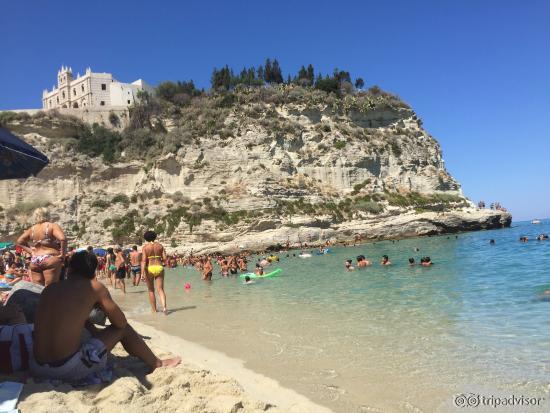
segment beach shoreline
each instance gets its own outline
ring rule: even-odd
[[[170,354],[182,356],[182,365],[175,368],[161,368],[148,375],[144,369],[144,365],[134,358],[127,355],[119,344],[113,351],[115,362],[115,377],[111,383],[80,388],[75,388],[66,384],[37,383],[30,379],[25,385],[17,406],[22,413],[41,412],[116,412],[123,408],[131,408],[133,412],[158,411],[258,412],[331,413],[330,409],[319,405],[291,389],[283,387],[275,380],[252,371],[244,367],[244,362],[178,337],[172,336],[140,322],[128,320],[145,339],[148,345],[162,358]]]

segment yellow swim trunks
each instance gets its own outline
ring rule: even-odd
[[[161,265],[156,265],[152,264],[154,265],[150,265],[147,267],[148,273],[154,277],[158,276],[161,274],[162,274],[164,267]]]

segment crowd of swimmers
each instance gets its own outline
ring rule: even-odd
[[[372,261],[368,260],[364,255],[358,255],[356,258],[356,266],[354,268],[352,259],[348,259],[344,262],[344,266],[347,271],[353,271],[357,268],[367,267],[372,265]],[[433,265],[430,257],[425,256],[420,259],[419,265],[426,267]],[[383,255],[379,263],[381,267],[382,266],[391,266],[392,263],[388,255]],[[415,258],[411,257],[408,260],[408,265],[413,266],[417,265]]]

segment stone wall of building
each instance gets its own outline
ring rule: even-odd
[[[68,108],[60,108],[54,109],[59,113],[65,115],[73,116],[81,120],[86,123],[91,124],[97,123],[107,128],[112,129],[121,130],[129,125],[129,111],[127,107],[121,106],[113,106],[108,108],[92,108],[90,107],[82,109]],[[7,112],[26,113],[32,116],[39,112],[44,111],[41,109],[13,109],[15,110],[1,111],[0,112]],[[113,125],[110,120],[111,113],[115,114],[119,120],[118,125]]]

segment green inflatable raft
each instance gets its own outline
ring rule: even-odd
[[[253,273],[245,273],[240,275],[240,278],[244,278],[247,276],[251,278],[249,279],[267,278],[276,277],[283,271],[279,268],[263,275],[257,275]]]

